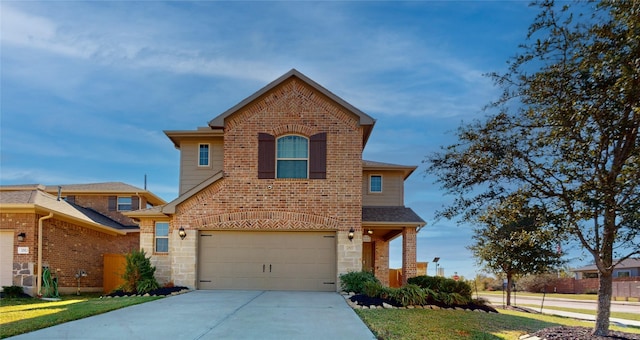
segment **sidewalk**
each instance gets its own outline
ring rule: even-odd
[[[573,318],[576,319],[595,322],[595,316],[593,315],[584,314],[572,312],[562,311],[544,308],[542,310],[542,314],[555,315]],[[629,326],[640,327],[640,321],[622,319],[618,318],[613,318],[613,316],[610,320],[611,325],[621,326],[624,327]]]

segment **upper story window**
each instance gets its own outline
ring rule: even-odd
[[[117,210],[120,211],[131,211],[132,209],[132,197],[128,196],[129,197],[118,197],[117,200]]]
[[[381,193],[382,191],[382,176],[380,175],[371,175],[370,178],[369,192],[372,193]]]
[[[155,231],[154,240],[155,238],[154,247],[155,247],[154,252],[159,253],[168,253],[169,248],[168,247],[169,240],[168,238],[169,226],[169,222],[155,222]]]
[[[300,136],[292,135],[287,135],[277,139],[276,166],[276,178],[307,178],[308,172],[308,157],[309,153],[308,146],[308,139]]]
[[[258,133],[258,178],[263,179],[286,178],[326,179],[327,155],[327,133],[320,133],[313,135],[308,138],[297,135],[287,135],[279,137],[276,142],[276,136],[265,133]]]
[[[136,210],[140,208],[140,197],[136,196],[108,196],[108,211],[127,211]]]
[[[199,144],[199,149],[198,166],[203,167],[209,166],[209,154],[210,156],[209,148],[209,144]]]

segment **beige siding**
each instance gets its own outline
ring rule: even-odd
[[[183,141],[180,146],[181,153],[180,168],[180,194],[182,194],[223,169],[223,142],[221,138],[216,140],[188,141]],[[210,144],[210,165],[207,167],[198,167],[199,145],[203,143]]]
[[[400,206],[404,205],[403,199],[404,197],[404,181],[402,172],[396,171],[364,171],[363,174],[362,192],[363,196],[363,206]],[[382,175],[382,193],[373,193],[369,192],[369,187],[370,175]]]

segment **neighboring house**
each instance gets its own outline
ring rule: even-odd
[[[64,292],[74,292],[79,288],[84,291],[101,291],[103,284],[103,254],[122,254],[139,248],[139,227],[129,218],[121,213],[166,203],[164,200],[145,190],[123,183],[122,182],[55,186],[31,185],[20,185],[0,186],[0,286],[22,286],[27,294],[37,295],[42,283],[35,279],[40,276],[44,266],[48,267],[54,277],[58,278],[59,291]]]
[[[169,204],[125,214],[140,221],[140,246],[151,254],[158,280],[199,289],[241,289],[339,291],[339,275],[350,271],[371,270],[386,285],[389,281],[389,241],[402,235],[403,280],[416,275],[416,236],[425,222],[409,208],[404,206],[404,181],[417,167],[364,161],[361,156],[376,120],[372,118],[297,71],[292,70],[209,122],[208,126],[186,131],[164,131],[180,152],[180,177],[179,196]]]
[[[613,278],[640,277],[640,259],[636,258],[628,258],[619,263],[613,270]],[[575,274],[576,279],[581,280],[579,279],[598,278],[598,270],[595,264],[583,267],[573,270]]]

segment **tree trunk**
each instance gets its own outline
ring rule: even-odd
[[[596,321],[593,333],[594,335],[603,336],[607,336],[609,331],[610,312],[612,292],[612,271],[610,270],[604,273],[602,272],[599,273],[599,280],[598,299],[597,308]]]

